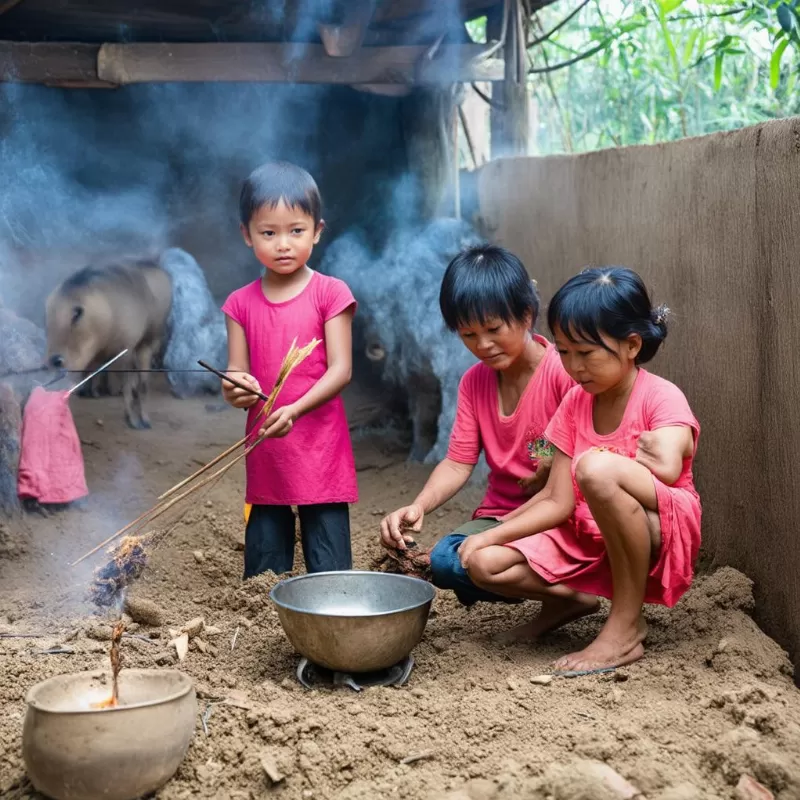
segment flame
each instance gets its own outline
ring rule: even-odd
[[[112,670],[112,693],[110,697],[102,701],[90,704],[90,707],[94,709],[103,709],[117,707],[118,703],[118,678],[122,663],[120,648],[121,638],[125,628],[125,624],[123,620],[119,620],[115,625],[112,632],[112,641],[110,653],[110,658]]]

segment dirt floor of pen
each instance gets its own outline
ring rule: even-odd
[[[179,664],[196,682],[199,712],[194,740],[176,776],[155,795],[166,800],[194,797],[316,799],[416,798],[601,800],[633,796],[629,788],[605,784],[594,762],[604,762],[649,800],[682,800],[760,796],[735,787],[748,775],[783,800],[800,799],[800,699],[787,655],[753,623],[753,589],[747,577],[727,567],[702,577],[675,609],[646,608],[650,632],[645,659],[615,673],[540,684],[531,680],[548,672],[556,656],[587,644],[600,627],[606,612],[567,626],[543,644],[499,647],[489,637],[535,613],[535,605],[461,607],[449,592],[438,592],[409,683],[400,688],[304,690],[293,677],[297,660],[267,595],[276,578],[269,574],[242,584],[243,472],[237,467],[196,502],[157,550],[130,594],[155,600],[163,613],[162,625],[139,627],[145,639],[123,639],[125,666],[175,665],[178,655],[169,647],[170,631],[201,615],[210,630]],[[109,621],[83,599],[96,559],[73,569],[67,564],[153,504],[157,496],[241,437],[243,415],[231,409],[211,412],[204,399],[179,400],[158,391],[151,396],[153,430],[135,432],[124,427],[120,398],[74,399],[72,406],[83,445],[90,496],[82,507],[5,523],[0,530],[0,633],[44,633],[37,639],[0,638],[0,797],[37,797],[26,777],[20,749],[26,692],[34,683],[58,673],[108,667]],[[412,499],[430,468],[406,465],[403,438],[385,435],[354,432],[361,500],[351,511],[355,568],[369,568],[378,553],[377,534],[380,515]],[[430,516],[420,539],[426,545],[468,519],[478,495],[473,488]],[[370,416],[353,392],[347,399],[351,421]],[[60,644],[72,653],[41,654]]]

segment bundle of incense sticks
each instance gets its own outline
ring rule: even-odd
[[[154,506],[75,561],[71,566],[75,566],[124,534],[129,534],[126,538],[126,551],[135,552],[131,538],[144,527],[181,502],[218,479],[245,457],[265,439],[263,435],[252,435],[258,426],[254,426],[243,438],[191,475],[162,494]],[[295,339],[283,361],[274,385],[258,414],[258,419],[269,416],[280,392],[290,374],[315,348],[322,340],[314,339],[303,348],[297,348]],[[205,474],[225,460],[230,459],[208,475]],[[112,560],[118,560],[119,553],[112,552]]]

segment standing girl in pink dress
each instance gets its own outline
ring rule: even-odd
[[[693,482],[692,469],[700,428],[683,393],[674,384],[640,367],[653,358],[666,335],[666,307],[653,309],[641,277],[626,268],[590,268],[569,280],[555,295],[548,309],[548,323],[566,371],[579,384],[566,395],[544,434],[556,449],[546,488],[492,530],[466,539],[459,552],[462,563],[476,585],[498,594],[543,601],[539,616],[516,633],[534,638],[599,609],[598,595],[611,599],[611,613],[597,637],[587,648],[557,660],[556,669],[563,673],[585,674],[630,663],[642,657],[646,628],[642,612],[644,602],[673,606],[690,586],[700,542],[701,503]]]
[[[304,169],[280,161],[257,168],[244,183],[240,199],[241,234],[265,269],[262,277],[233,292],[224,303],[228,337],[228,373],[257,392],[272,385],[294,338],[301,347],[318,337],[323,342],[292,372],[277,401],[282,404],[260,425],[267,437],[246,459],[246,502],[251,505],[245,536],[244,578],[267,571],[290,572],[294,561],[295,517],[292,506],[298,507],[304,559],[308,572],[352,569],[348,504],[358,501],[353,451],[340,392],[350,381],[352,366],[352,319],[357,305],[345,282],[313,271],[306,263],[323,230],[320,193],[312,177]],[[252,430],[263,403],[254,395],[223,381],[223,396],[233,407],[249,409],[247,429]]]

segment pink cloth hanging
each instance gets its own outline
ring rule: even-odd
[[[41,387],[35,387],[24,406],[17,485],[18,496],[22,499],[34,499],[43,504],[56,504],[69,503],[88,495],[81,445],[68,402],[69,396],[68,391],[47,391]]]

